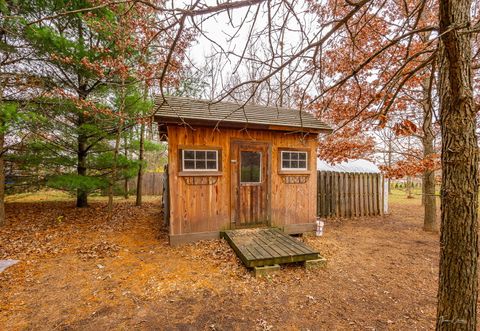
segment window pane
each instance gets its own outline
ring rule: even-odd
[[[240,181],[243,183],[259,183],[261,179],[261,152],[241,151],[241,176]]]
[[[217,162],[215,161],[207,161],[207,169],[215,169],[213,170],[217,169],[217,165],[216,167]]]
[[[206,169],[206,161],[204,160],[196,160],[195,163],[195,169],[202,169],[200,170]]]
[[[194,151],[190,150],[185,150],[184,153],[184,159],[194,159]]]
[[[184,169],[192,170],[195,169],[194,165],[194,161],[190,161],[186,160],[184,162]]]
[[[183,150],[181,155],[183,159],[183,170],[205,171],[208,170],[218,170],[218,166],[219,160],[218,161],[219,153],[217,150]]]
[[[198,160],[205,160],[206,158],[206,151],[195,151],[195,158]]]
[[[207,159],[210,160],[216,160],[216,152],[214,151],[207,151]]]
[[[287,152],[283,151],[281,155],[282,155],[281,165],[282,165],[281,169],[301,169],[306,170],[307,168],[307,152],[299,151],[291,151]]]

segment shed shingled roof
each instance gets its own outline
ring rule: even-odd
[[[199,121],[226,124],[240,124],[244,125],[249,124],[269,126],[278,126],[319,131],[333,131],[328,125],[317,119],[310,113],[292,109],[273,107],[268,107],[249,104],[243,105],[230,102],[212,102],[205,100],[194,99],[181,97],[165,96],[165,103],[163,97],[156,98],[156,105],[157,109],[155,115],[161,119],[169,119],[173,121],[184,121],[189,124],[194,124]]]

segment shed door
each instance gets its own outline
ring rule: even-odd
[[[231,161],[232,169],[231,176],[232,186],[232,228],[268,225],[269,221],[269,191],[270,183],[269,164],[270,160],[269,155],[269,144],[265,143],[239,142],[232,142],[231,151],[232,149]]]

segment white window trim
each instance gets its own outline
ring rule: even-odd
[[[259,153],[260,155],[260,166],[259,181],[257,182],[242,182],[241,179],[241,156],[240,159],[240,168],[239,166],[240,172],[240,184],[244,184],[248,185],[255,184],[261,184],[262,182],[262,163],[263,153],[260,151],[244,151],[246,152],[250,152]],[[240,153],[241,154],[242,150]]]
[[[281,153],[280,163],[282,172],[283,171],[296,171],[301,170],[303,171],[308,170],[308,153],[307,151],[291,150],[282,150]],[[302,153],[305,154],[305,167],[291,168],[292,167],[285,168],[283,167],[284,153],[291,153],[293,152],[298,154]]]
[[[214,149],[182,149],[182,171],[191,172],[205,172],[218,171],[219,167],[219,155],[218,150]],[[185,168],[185,152],[187,151],[200,152],[215,152],[216,165],[215,169],[189,169]],[[188,161],[194,161],[195,163],[195,159],[188,159]],[[208,161],[207,159],[204,161]]]

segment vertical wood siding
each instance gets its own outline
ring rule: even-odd
[[[175,235],[202,232],[219,231],[231,228],[234,204],[231,197],[231,173],[234,166],[230,149],[232,140],[267,142],[271,144],[271,187],[269,199],[271,225],[280,227],[297,224],[314,223],[316,219],[317,205],[316,200],[317,192],[316,169],[316,135],[313,134],[302,140],[300,134],[271,131],[227,129],[214,130],[206,127],[196,127],[192,129],[180,126],[168,126],[168,136],[170,203],[170,234]],[[217,148],[221,149],[222,161],[222,174],[218,176],[214,184],[200,185],[189,185],[179,171],[179,148],[194,147]],[[309,171],[305,174],[308,178],[305,183],[284,184],[284,175],[280,174],[279,167],[279,152],[280,148],[290,148],[309,149]]]

